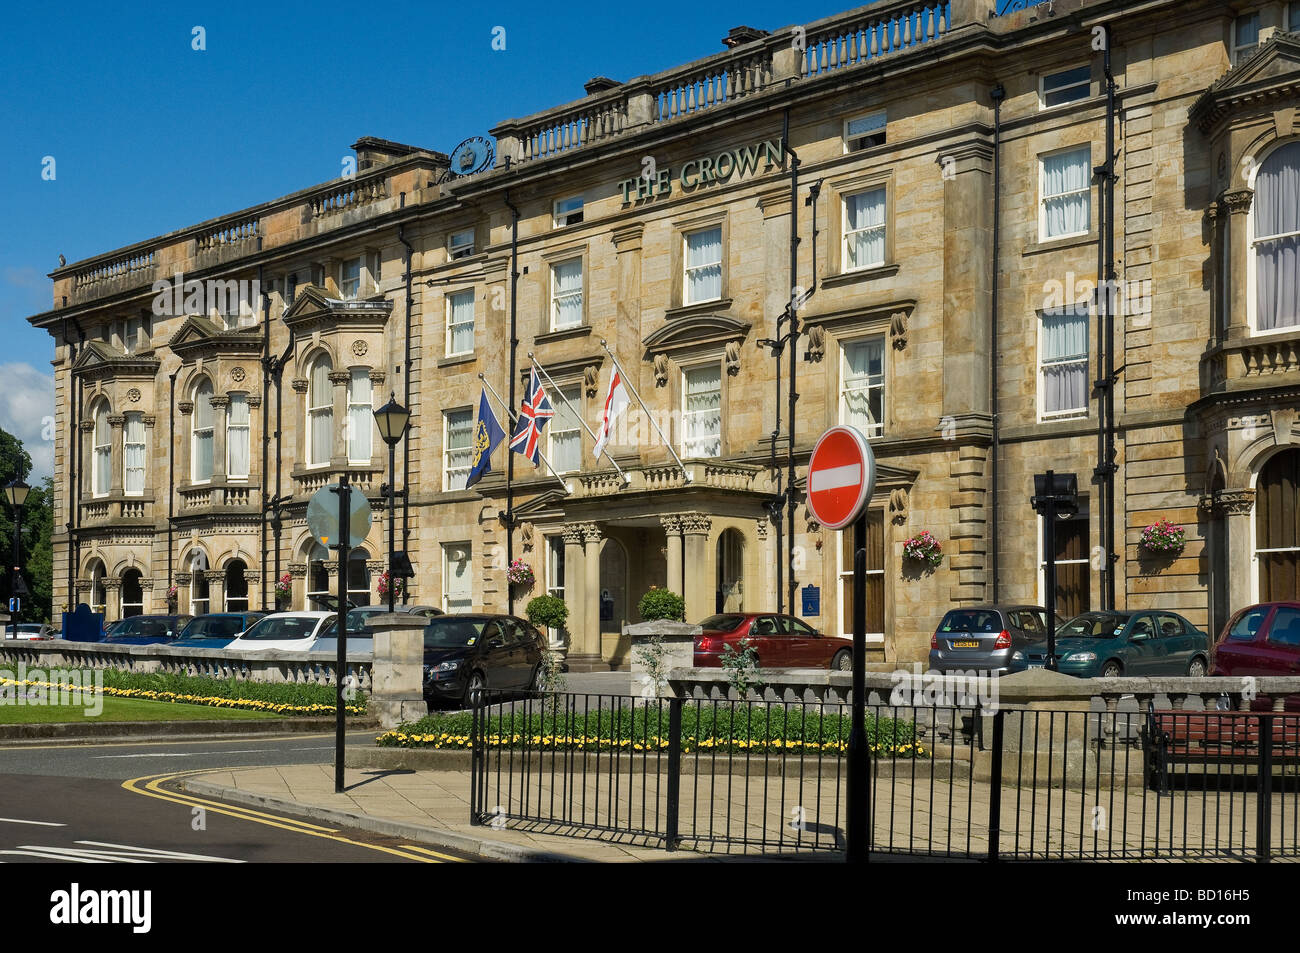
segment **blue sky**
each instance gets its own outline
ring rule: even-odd
[[[48,381],[52,342],[23,319],[52,307],[50,272],[62,253],[72,262],[338,177],[350,143],[366,134],[449,152],[464,137],[485,134],[495,123],[582,97],[582,83],[596,74],[624,80],[718,52],[727,30],[742,23],[765,30],[810,21],[853,6],[845,0],[749,0],[742,13],[708,5],[671,6],[580,1],[567,3],[130,3],[10,4],[0,41],[0,113],[6,139],[0,154],[4,229],[0,230],[0,316],[5,331],[0,371],[11,386],[0,398],[0,426],[22,437],[37,460],[37,475],[49,468],[32,406],[53,405]],[[505,27],[505,51],[492,50],[493,29]],[[193,50],[195,26],[204,27],[206,50]],[[46,156],[54,158],[54,180],[41,179]]]

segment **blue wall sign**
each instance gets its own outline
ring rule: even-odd
[[[802,610],[801,615],[805,617],[816,617],[820,616],[820,588],[810,584],[802,588],[801,592],[802,596]]]

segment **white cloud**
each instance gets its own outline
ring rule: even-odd
[[[53,473],[53,449],[54,382],[52,373],[42,371],[27,363],[12,362],[0,364],[0,428],[19,438],[32,458],[33,468],[27,482],[32,483]]]

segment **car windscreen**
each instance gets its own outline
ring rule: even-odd
[[[1001,617],[997,611],[991,610],[954,610],[947,613],[939,625],[939,632],[961,632],[984,633],[1000,632],[1003,628]]]
[[[18,624],[16,628],[19,632],[40,633],[44,626],[40,624]]]
[[[1084,613],[1069,620],[1057,628],[1056,637],[1082,637],[1109,638],[1120,633],[1128,621],[1128,617],[1097,613]]]
[[[268,617],[259,621],[242,636],[242,640],[247,641],[265,640],[269,641],[306,639],[311,636],[319,620],[317,617],[308,617],[290,616],[288,617]]]
[[[733,631],[743,622],[746,617],[738,614],[717,614],[709,617],[699,623],[700,628],[709,631]]]
[[[424,630],[424,649],[465,647],[474,645],[479,639],[488,620],[447,617],[440,617],[429,620]]]
[[[365,625],[369,617],[381,613],[374,611],[368,611],[355,609],[349,611],[347,615],[347,628],[349,635],[360,634],[368,637],[372,634]]]
[[[222,617],[198,618],[191,621],[184,629],[178,641],[205,638],[234,638],[244,627],[244,619],[239,616]]]
[[[131,618],[126,620],[112,633],[114,637],[161,637],[166,638],[171,635],[172,623],[170,619]]]

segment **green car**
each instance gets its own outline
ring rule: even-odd
[[[1167,611],[1100,611],[1083,613],[1058,626],[1055,636],[1057,668],[1061,673],[1081,677],[1153,676],[1164,675],[1202,677],[1208,670],[1209,638],[1181,615]],[[1046,667],[1047,645],[1045,641],[1027,646],[1011,661],[1011,672]]]

